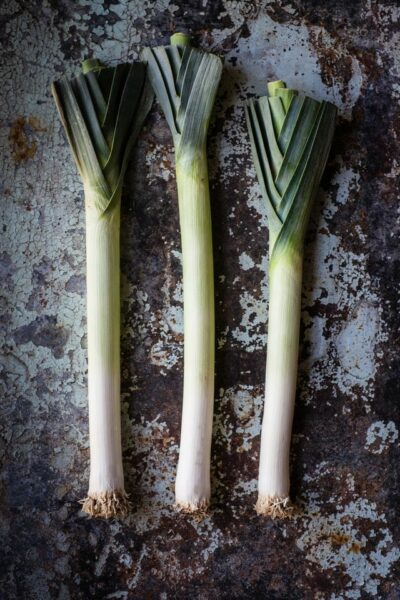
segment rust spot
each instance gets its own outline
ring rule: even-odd
[[[328,86],[332,86],[335,81],[341,82],[340,93],[343,101],[346,101],[349,90],[349,83],[353,75],[352,68],[352,60],[351,56],[344,53],[336,40],[334,47],[328,47],[325,41],[323,31],[318,32],[310,30],[310,40],[315,51],[316,51],[321,69],[321,77],[323,82]]]
[[[15,119],[10,128],[9,139],[12,150],[12,156],[15,162],[18,163],[31,159],[35,156],[37,148],[37,144],[36,140],[32,138],[35,133],[46,131],[46,128],[42,127],[38,118],[31,116],[27,119],[24,117],[19,117]]]
[[[43,127],[38,118],[34,116],[29,116],[27,121],[29,126],[37,132],[46,132],[48,128]]]
[[[328,534],[328,538],[333,546],[338,548],[349,544],[348,551],[350,553],[359,554],[361,550],[361,544],[357,542],[351,540],[350,536],[339,531]]]
[[[319,229],[319,233],[323,235],[329,235],[329,230],[325,227],[323,227]]]
[[[329,535],[329,538],[333,546],[341,546],[346,544],[349,542],[350,538],[348,535],[340,532],[334,532]]]
[[[166,447],[173,443],[175,441],[174,437],[170,437],[165,437],[162,439],[162,443],[164,447]]]

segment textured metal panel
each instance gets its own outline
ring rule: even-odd
[[[398,290],[399,258],[398,186],[400,66],[399,5],[394,1],[210,1],[38,1],[7,0],[0,5],[1,83],[0,93],[1,327],[3,345],[0,437],[1,597],[26,599],[131,598],[187,599],[245,598],[338,600],[342,598],[400,598],[396,572],[399,556],[398,496],[399,338]],[[170,32],[180,28],[192,32],[197,43],[225,56],[225,68],[209,142],[217,301],[216,399],[213,456],[213,501],[211,514],[202,521],[176,514],[172,507],[174,477],[178,453],[182,382],[182,306],[181,261],[173,155],[170,134],[156,105],[135,151],[124,194],[122,231],[123,399],[124,457],[127,487],[135,508],[126,522],[100,522],[82,517],[77,502],[86,492],[89,460],[86,391],[84,211],[81,187],[48,87],[66,68],[71,73],[89,53],[109,62],[134,59],[140,46],[167,41]],[[306,249],[299,382],[292,451],[292,494],[301,510],[293,521],[281,523],[260,519],[254,512],[265,363],[267,278],[267,240],[266,215],[252,165],[242,106],[247,97],[265,94],[266,81],[277,77],[315,97],[336,102],[341,116],[330,161],[312,217]]]

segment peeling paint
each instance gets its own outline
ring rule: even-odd
[[[327,516],[314,515],[297,541],[297,545],[305,554],[306,560],[319,565],[323,571],[329,571],[340,568],[346,575],[348,580],[342,592],[344,598],[360,599],[366,594],[374,596],[378,593],[378,583],[380,578],[385,578],[390,571],[392,564],[400,558],[400,550],[394,546],[393,537],[385,525],[386,520],[384,515],[377,513],[375,505],[370,503],[365,499],[360,498],[342,507],[334,514]],[[360,528],[366,520],[369,524],[367,535],[363,534],[364,528]]]
[[[382,421],[376,421],[369,426],[366,435],[366,439],[365,448],[374,454],[380,454],[388,448],[390,444],[394,444],[398,438],[398,431],[394,422],[390,421],[386,423]]]

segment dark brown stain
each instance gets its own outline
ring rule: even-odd
[[[38,117],[30,116],[27,118],[20,116],[15,119],[10,128],[9,139],[11,146],[13,159],[17,164],[31,159],[35,156],[37,149],[37,142],[34,138],[35,133],[44,132],[47,130],[40,123]]]
[[[361,550],[361,546],[359,543],[353,542],[349,549],[349,551],[350,553],[359,554]]]
[[[348,546],[348,553],[359,554],[362,546],[359,542],[352,541],[349,535],[339,531],[328,534],[328,538],[334,548],[339,548],[343,546]]]
[[[310,41],[317,54],[321,71],[321,79],[327,86],[331,87],[336,82],[340,82],[340,94],[344,103],[350,91],[349,84],[353,74],[352,65],[352,59],[350,55],[345,53],[340,43],[336,42],[333,47],[328,47],[324,38],[323,32],[317,32],[311,29],[310,32]]]
[[[329,538],[332,545],[338,547],[340,547],[347,544],[350,540],[350,536],[339,531],[338,532],[334,532],[330,534],[329,533]]]

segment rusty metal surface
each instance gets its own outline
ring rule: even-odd
[[[131,598],[188,599],[245,598],[338,600],[344,598],[399,598],[398,440],[399,394],[399,204],[398,200],[400,63],[399,5],[396,1],[324,2],[320,0],[240,1],[38,1],[9,0],[0,4],[1,84],[0,160],[2,381],[0,431],[1,597],[30,599]],[[89,459],[86,393],[84,214],[81,187],[49,91],[49,83],[67,68],[71,73],[89,53],[109,62],[136,58],[139,46],[166,41],[176,27],[192,32],[197,43],[225,56],[225,68],[209,141],[217,301],[216,397],[213,454],[213,493],[211,514],[202,521],[177,515],[172,508],[174,477],[178,453],[182,375],[182,301],[180,247],[172,144],[165,121],[156,105],[134,155],[124,195],[122,236],[123,400],[124,461],[127,487],[135,508],[126,522],[99,522],[82,517],[77,502],[86,492]],[[291,522],[278,523],[258,518],[254,512],[265,362],[267,279],[267,241],[266,214],[252,168],[242,106],[246,98],[265,93],[265,81],[277,77],[313,96],[337,102],[341,116],[330,161],[311,220],[306,250],[299,381],[292,450],[292,495],[301,511]]]

